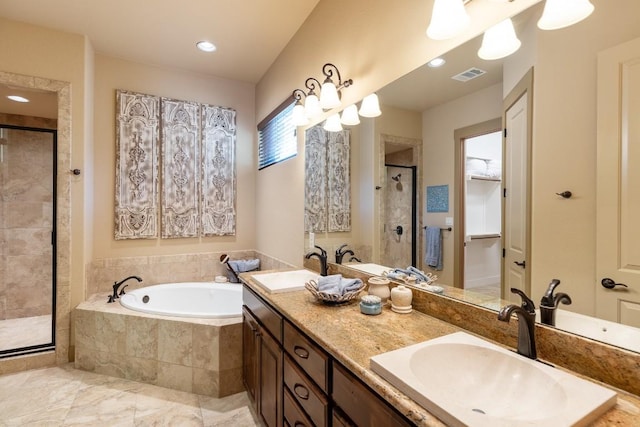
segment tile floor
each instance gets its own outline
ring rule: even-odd
[[[0,426],[159,426],[207,426],[252,427],[260,425],[249,407],[249,400],[245,392],[218,399],[78,370],[69,364],[62,366],[29,371],[0,376]]]

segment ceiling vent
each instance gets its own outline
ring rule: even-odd
[[[466,82],[486,74],[486,71],[483,70],[475,67],[472,67],[472,68],[451,77],[452,79],[463,82]]]

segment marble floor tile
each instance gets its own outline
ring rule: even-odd
[[[249,405],[249,400],[245,392],[219,399],[170,389],[74,369],[72,364],[57,367],[35,370],[0,376],[0,427],[26,426],[41,427],[74,426],[203,426],[255,427],[260,425]]]

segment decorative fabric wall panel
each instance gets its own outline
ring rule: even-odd
[[[323,128],[319,125],[306,130],[305,141],[305,207],[304,226],[305,232],[321,232],[327,230],[327,198],[326,194],[327,178],[327,160],[326,133]]]
[[[199,211],[200,153],[200,107],[198,103],[161,98],[162,122],[162,206],[162,238],[198,237],[200,228]]]
[[[157,238],[158,199],[157,194],[159,119],[159,97],[118,90],[116,94],[117,115],[116,136],[116,184],[115,207],[115,239]]]
[[[350,231],[350,138],[349,131],[344,130],[340,132],[327,132],[327,167],[328,197],[327,201],[328,205],[328,232],[337,232]]]
[[[236,211],[235,207],[236,191],[236,169],[235,165],[236,145],[236,112],[232,109],[209,105],[202,105],[202,208],[201,223],[202,235],[206,236],[225,235],[234,235],[236,230]]]

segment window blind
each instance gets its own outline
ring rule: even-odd
[[[263,121],[258,124],[258,131],[259,143],[258,152],[259,170],[293,157],[297,155],[297,148],[296,127],[293,122],[292,118],[292,114],[295,104],[295,100],[290,97],[279,106],[268,116]]]

